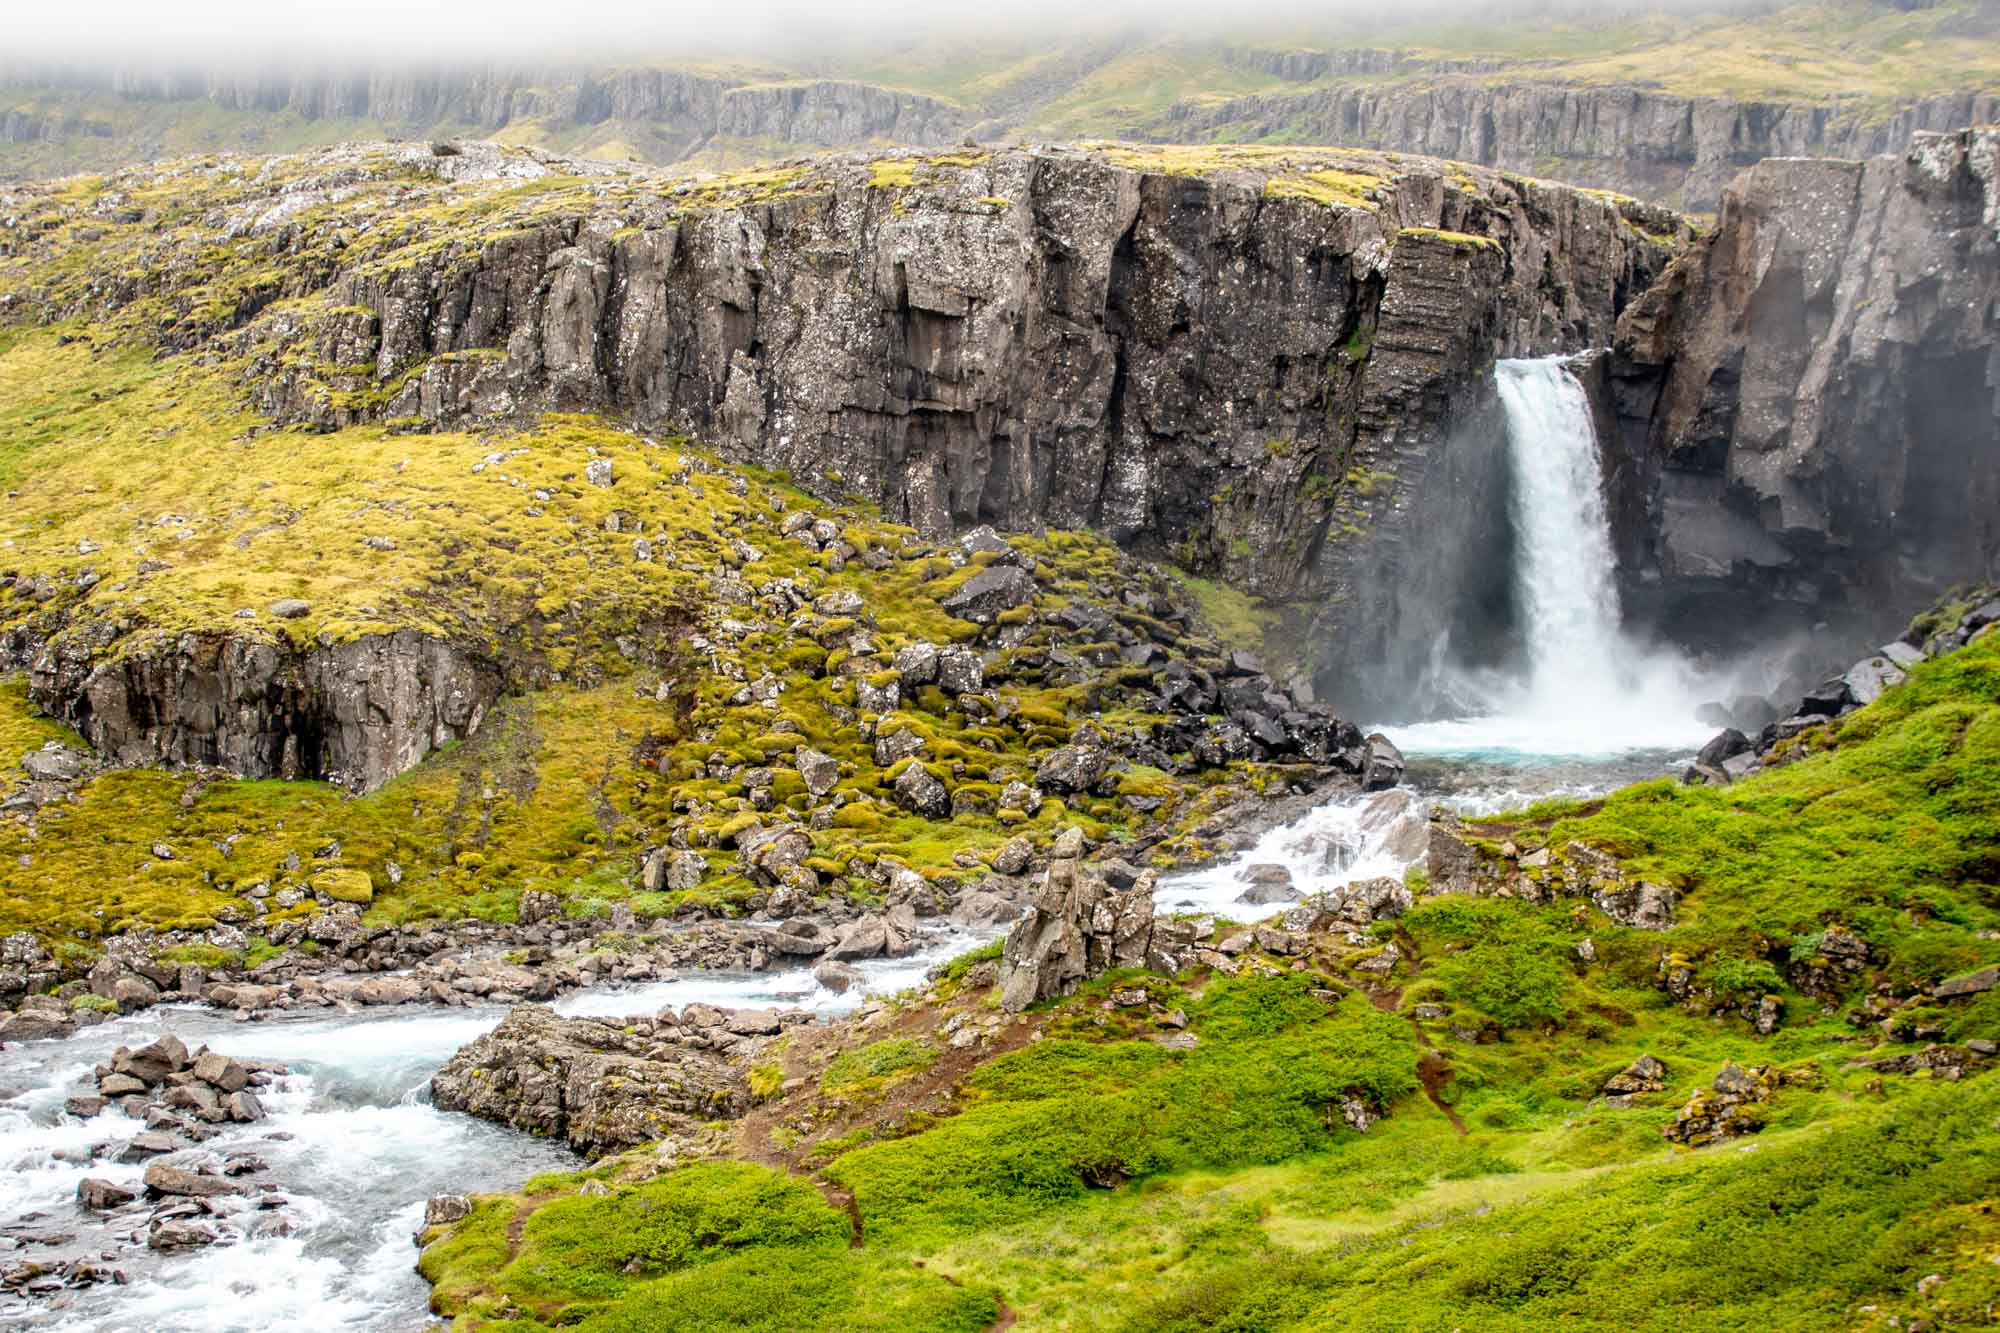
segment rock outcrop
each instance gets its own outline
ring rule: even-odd
[[[1686,230],[1666,211],[1479,169],[1340,151],[1220,150],[1194,174],[1145,150],[1044,149],[794,164],[737,183],[645,178],[469,144],[445,159],[423,149],[331,150],[274,167],[270,197],[236,204],[227,225],[295,271],[286,291],[325,298],[325,313],[274,312],[230,336],[250,358],[247,383],[274,419],[328,428],[379,418],[444,425],[549,408],[615,410],[644,427],[685,430],[831,494],[861,494],[929,533],[966,525],[1090,527],[1271,592],[1352,595],[1373,567],[1368,551],[1401,541],[1411,495],[1443,485],[1452,434],[1491,407],[1490,360],[1604,343],[1625,305],[1660,276]],[[360,217],[379,191],[355,183],[392,173],[401,213],[572,170],[587,178],[501,229],[429,235],[366,257],[296,255],[314,239],[290,221],[303,206]],[[161,336],[190,349],[214,333],[184,319]],[[114,282],[90,301],[137,299]]]
[[[1767,640],[1826,620],[1868,643],[1889,630],[1883,610],[1927,601],[1956,581],[2000,576],[2000,189],[2000,129],[1918,135],[1907,152],[1860,162],[1773,160],[1753,168],[1725,193],[1718,227],[1622,316],[1605,389],[1618,423],[1618,450],[1629,463],[1644,528],[1622,534],[1627,609],[1682,641],[1719,649],[1739,648],[1746,630]]]
[[[748,1111],[752,1098],[746,1081],[751,1059],[768,1037],[811,1017],[795,1012],[727,1011],[691,1004],[677,1017],[668,1009],[653,1019],[607,1021],[562,1018],[539,1006],[516,1007],[497,1029],[458,1051],[431,1080],[432,1102],[442,1109],[463,1111],[537,1135],[565,1140],[576,1151],[592,1154],[628,1148]]]
[[[209,69],[157,66],[110,69],[24,62],[0,63],[0,87],[106,95],[134,104],[205,103],[228,112],[286,115],[300,121],[372,121],[417,136],[445,127],[487,135],[525,124],[577,134],[629,132],[655,161],[674,161],[721,139],[812,148],[879,142],[921,146],[957,143],[969,125],[966,112],[948,102],[911,92],[841,79],[734,78],[701,70],[666,67],[537,67],[470,61],[424,66],[400,62],[375,66],[249,69],[233,63]],[[0,141],[19,142],[109,138],[114,130],[94,108],[30,109],[0,115]]]
[[[1141,967],[1170,976],[1179,969],[1183,954],[1196,940],[1193,926],[1154,919],[1155,873],[1143,871],[1124,889],[1114,889],[1100,869],[1082,862],[1084,843],[1080,830],[1066,831],[1051,850],[1051,864],[1026,916],[1007,935],[1000,974],[1002,1007],[1016,1013],[1039,1001],[1070,994],[1081,982],[1116,967]]]
[[[83,635],[62,635],[43,646],[30,662],[31,696],[37,707],[71,725],[113,764],[217,768],[247,777],[318,777],[358,791],[372,789],[411,767],[433,749],[473,734],[502,687],[501,672],[485,655],[412,630],[303,649],[272,640],[189,634],[160,639],[101,660]]]

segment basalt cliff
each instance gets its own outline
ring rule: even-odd
[[[486,145],[354,149],[126,172],[79,203],[55,186],[10,193],[0,247],[20,276],[3,299],[13,321],[78,321],[224,372],[268,429],[442,431],[527,424],[547,412],[594,412],[713,443],[731,461],[780,468],[823,497],[864,499],[918,530],[1083,528],[1292,608],[1274,645],[1295,686],[1353,707],[1379,703],[1371,683],[1408,674],[1447,626],[1472,645],[1508,631],[1506,482],[1489,369],[1494,358],[1617,348],[1594,364],[1628,606],[1686,642],[1734,647],[1737,599],[1779,597],[1807,625],[1848,619],[1860,627],[1994,561],[1994,133],[1965,131],[1866,164],[1772,161],[1743,178],[1708,234],[1663,209],[1484,168],[1346,150],[1097,148],[824,157],[720,177],[623,171]],[[334,747],[307,770],[387,776],[401,760],[465,733],[506,673],[461,650],[428,667],[378,649],[381,703],[315,704],[324,691],[258,683],[253,707],[224,670],[195,690],[126,692],[62,656],[85,632],[67,610],[90,588],[28,581],[41,628],[13,630],[13,660],[34,663],[37,697],[117,750],[284,771],[283,713]],[[174,712],[257,717],[248,742],[184,744]],[[307,644],[285,678],[309,683],[318,669]]]

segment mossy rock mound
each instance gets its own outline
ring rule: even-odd
[[[309,881],[314,891],[336,901],[365,905],[373,902],[374,888],[371,877],[364,871],[353,869],[327,870],[316,875]]]

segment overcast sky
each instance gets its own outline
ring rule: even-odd
[[[577,56],[631,61],[680,55],[791,56],[820,44],[892,43],[930,34],[1057,35],[1088,29],[1138,25],[1150,32],[1277,32],[1308,27],[1328,33],[1378,31],[1384,17],[1432,13],[1461,18],[1475,7],[1546,11],[1552,7],[1587,15],[1640,0],[1298,0],[885,0],[427,0],[0,0],[0,54],[217,62],[228,56],[320,61],[401,59],[426,62],[497,57],[554,60]],[[1742,0],[1671,0],[1713,10]]]

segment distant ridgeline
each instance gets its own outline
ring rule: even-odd
[[[1955,129],[2000,118],[2000,20],[1982,0],[1912,5],[1877,1],[1839,6],[1794,6],[1751,19],[1660,14],[1579,28],[1539,21],[1439,33],[1377,34],[1380,45],[1354,47],[1351,33],[1319,46],[1128,35],[1026,49],[1015,39],[924,41],[787,62],[757,51],[731,62],[544,67],[473,62],[312,67],[92,67],[20,60],[0,64],[0,179],[38,178],[208,150],[284,151],[360,138],[493,137],[598,158],[727,167],[823,148],[1111,137],[1145,142],[1328,143],[1433,155],[1610,189],[1698,211],[1712,210],[1733,174],[1769,156],[1865,157],[1904,148],[1915,131]]]

